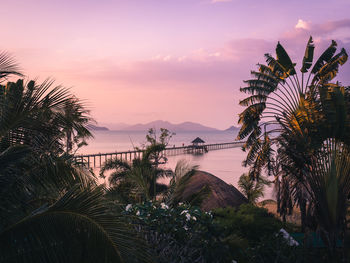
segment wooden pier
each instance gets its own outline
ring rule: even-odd
[[[127,161],[131,161],[134,159],[142,157],[143,151],[141,150],[134,150],[132,151],[115,152],[107,153],[100,153],[94,154],[78,155],[74,157],[77,162],[86,164],[90,168],[100,168],[107,159],[116,158]],[[207,144],[199,146],[192,145],[179,147],[167,147],[163,152],[164,156],[172,156],[188,154],[201,154],[210,151],[224,149],[239,147],[243,146],[243,142],[230,142],[226,143]]]

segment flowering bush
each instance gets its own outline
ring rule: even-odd
[[[230,262],[232,256],[229,247],[223,244],[220,236],[220,232],[213,223],[213,217],[211,213],[202,212],[198,207],[192,207],[186,204],[180,204],[175,207],[168,207],[165,203],[158,204],[150,202],[146,202],[142,204],[126,205],[124,214],[131,216],[137,229],[144,237],[158,257],[158,262]]]
[[[193,262],[203,263],[234,262],[312,262],[319,259],[315,255],[314,250],[304,249],[298,246],[290,246],[282,235],[277,234],[283,224],[265,209],[248,204],[242,205],[238,208],[228,208],[218,209],[208,213],[202,211],[197,207],[192,207],[186,204],[180,204],[175,207],[170,207],[163,203],[146,202],[142,204],[130,204],[126,205],[123,212],[137,230],[148,242],[151,252],[155,254],[156,262],[164,263]]]

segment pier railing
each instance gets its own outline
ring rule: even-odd
[[[137,158],[142,158],[144,150],[133,150],[131,151],[114,152],[106,153],[89,154],[81,155],[77,155],[73,158],[79,163],[84,163],[87,167],[92,168],[100,168],[106,160],[113,158],[117,158],[122,160],[131,161]],[[226,143],[205,144],[196,146],[192,145],[177,147],[167,147],[163,152],[164,156],[174,156],[179,155],[190,154],[203,153],[209,151],[240,147],[243,145],[243,142],[230,142]]]

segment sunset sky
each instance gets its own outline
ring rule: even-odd
[[[100,124],[124,122],[129,124],[142,123],[160,119],[175,123],[191,121],[222,129],[237,124],[238,114],[242,109],[237,103],[242,97],[239,90],[258,62],[264,62],[264,53],[273,53],[278,40],[282,43],[294,60],[298,63],[303,56],[306,43],[310,34],[315,38],[316,56],[329,45],[331,39],[336,39],[339,47],[345,47],[350,53],[350,0],[296,0],[292,1],[274,0],[134,0],[123,1],[113,0],[2,0],[0,12],[2,23],[1,49],[8,51],[15,56],[23,71],[28,77],[43,80],[48,77],[54,78],[58,84],[70,87],[76,96],[86,101],[94,117]],[[341,73],[338,78],[344,85],[350,85],[350,61],[340,69]]]

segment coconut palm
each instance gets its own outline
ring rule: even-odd
[[[3,51],[1,52],[0,53],[0,82],[2,82],[6,80],[8,76],[14,75],[19,76],[24,76],[20,73],[18,65],[15,60],[9,53]]]
[[[74,166],[66,156],[56,157],[52,156],[38,159],[34,152],[24,146],[14,146],[0,154],[0,262],[96,262],[100,260],[119,262],[133,258],[146,262],[150,261],[144,245],[123,221],[120,215],[112,212],[103,188],[97,186],[95,180],[80,168]]]
[[[119,197],[119,199],[122,199],[126,201],[138,201],[155,199],[157,195],[167,190],[167,185],[158,182],[158,179],[171,176],[170,171],[159,167],[158,168],[159,162],[154,163],[154,157],[165,148],[163,144],[153,144],[155,145],[150,145],[144,150],[141,158],[136,158],[130,163],[116,158],[108,160],[104,163],[100,171],[100,177],[105,178],[106,171],[113,171],[109,176],[109,183]]]
[[[92,123],[92,119],[89,115],[89,112],[80,101],[76,97],[71,97],[64,105],[62,114],[63,118],[62,120],[64,128],[63,127],[63,132],[65,135],[65,139],[66,153],[68,154],[72,152],[74,144],[77,148],[73,151],[75,152],[82,146],[87,145],[85,140],[92,137],[92,135],[88,128],[91,121]]]
[[[41,148],[41,150],[50,152],[55,151],[58,153],[64,152],[65,143],[68,151],[72,148],[73,144],[78,144],[78,138],[84,139],[92,136],[87,128],[90,119],[86,114],[88,113],[80,102],[70,94],[68,90],[60,86],[53,87],[53,81],[47,80],[38,85],[35,81],[30,81],[26,83],[21,79],[16,82],[9,82],[5,85],[0,85],[0,112],[1,116],[0,123],[0,144],[4,150],[10,145],[21,143],[30,144],[32,147]],[[72,135],[76,131],[75,141],[72,141]],[[63,140],[67,137],[69,139]]]
[[[73,98],[67,90],[61,87],[52,87],[52,82],[46,81],[40,85],[32,81],[26,83],[21,79],[16,82],[9,82],[4,85],[0,85],[0,262],[120,262],[127,261],[131,262],[150,261],[141,242],[136,238],[132,238],[133,232],[122,222],[121,217],[111,211],[105,198],[105,192],[103,188],[97,186],[95,178],[83,167],[75,166],[71,156],[64,154],[64,129],[77,127],[72,123],[68,123],[63,113],[64,108]],[[7,76],[11,73],[10,68],[3,70],[0,58],[0,77]],[[79,105],[79,101],[75,100],[75,105]],[[73,117],[72,122],[77,120]]]
[[[111,214],[107,205],[107,201],[104,197],[104,190],[100,187],[85,187],[83,188],[75,187],[70,190],[53,204],[48,206],[44,205],[40,207],[20,220],[14,218],[15,222],[7,227],[0,229],[0,262],[122,262],[126,261],[133,262],[132,258],[145,262],[150,261],[145,252],[143,252],[145,246],[138,240],[132,236],[132,232],[127,225],[123,222],[122,218]]]
[[[263,197],[264,195],[264,190],[265,186],[270,184],[270,182],[266,179],[261,176],[257,179],[255,180],[250,176],[247,174],[242,174],[239,179],[238,184],[239,187],[242,192],[248,200],[249,203],[251,203],[255,204],[259,198]]]
[[[320,185],[314,183],[315,178],[311,175],[317,170],[315,161],[332,152],[329,147],[324,146],[328,140],[334,140],[336,145],[349,145],[349,135],[350,119],[348,114],[350,107],[348,89],[339,84],[330,82],[337,74],[339,67],[347,61],[348,56],[344,48],[336,54],[337,45],[334,40],[312,67],[314,47],[312,39],[310,36],[306,49],[302,64],[300,77],[295,69],[295,65],[279,42],[276,48],[277,59],[266,53],[267,65],[259,65],[259,71],[252,71],[253,79],[245,82],[249,85],[240,91],[250,93],[249,97],[239,103],[247,108],[240,115],[239,122],[243,125],[237,138],[242,139],[247,138],[243,149],[248,151],[244,164],[250,167],[250,173],[253,178],[258,178],[265,168],[269,174],[273,173],[276,155],[281,163],[278,173],[278,199],[283,198],[284,209],[279,210],[286,214],[288,201],[292,199],[295,204],[300,206],[304,226],[307,214],[316,215],[317,226],[321,228],[331,236],[335,233],[330,226],[322,223],[328,215],[317,211],[317,195],[321,195]],[[338,188],[347,189],[344,184],[346,180],[338,180]],[[350,192],[342,192],[342,198],[346,198]],[[338,211],[342,211],[346,211],[346,203]],[[337,149],[345,149],[344,146]],[[328,158],[329,163],[332,158]],[[330,168],[330,163],[326,164]]]
[[[164,196],[164,202],[171,206],[175,206],[179,204],[177,203],[184,202],[196,206],[200,206],[204,200],[211,194],[211,190],[209,186],[205,186],[198,191],[194,192],[189,195],[185,196],[184,194],[186,190],[190,185],[189,185],[191,178],[195,175],[198,170],[198,165],[192,165],[185,160],[179,160],[176,165],[171,178],[168,189]]]

